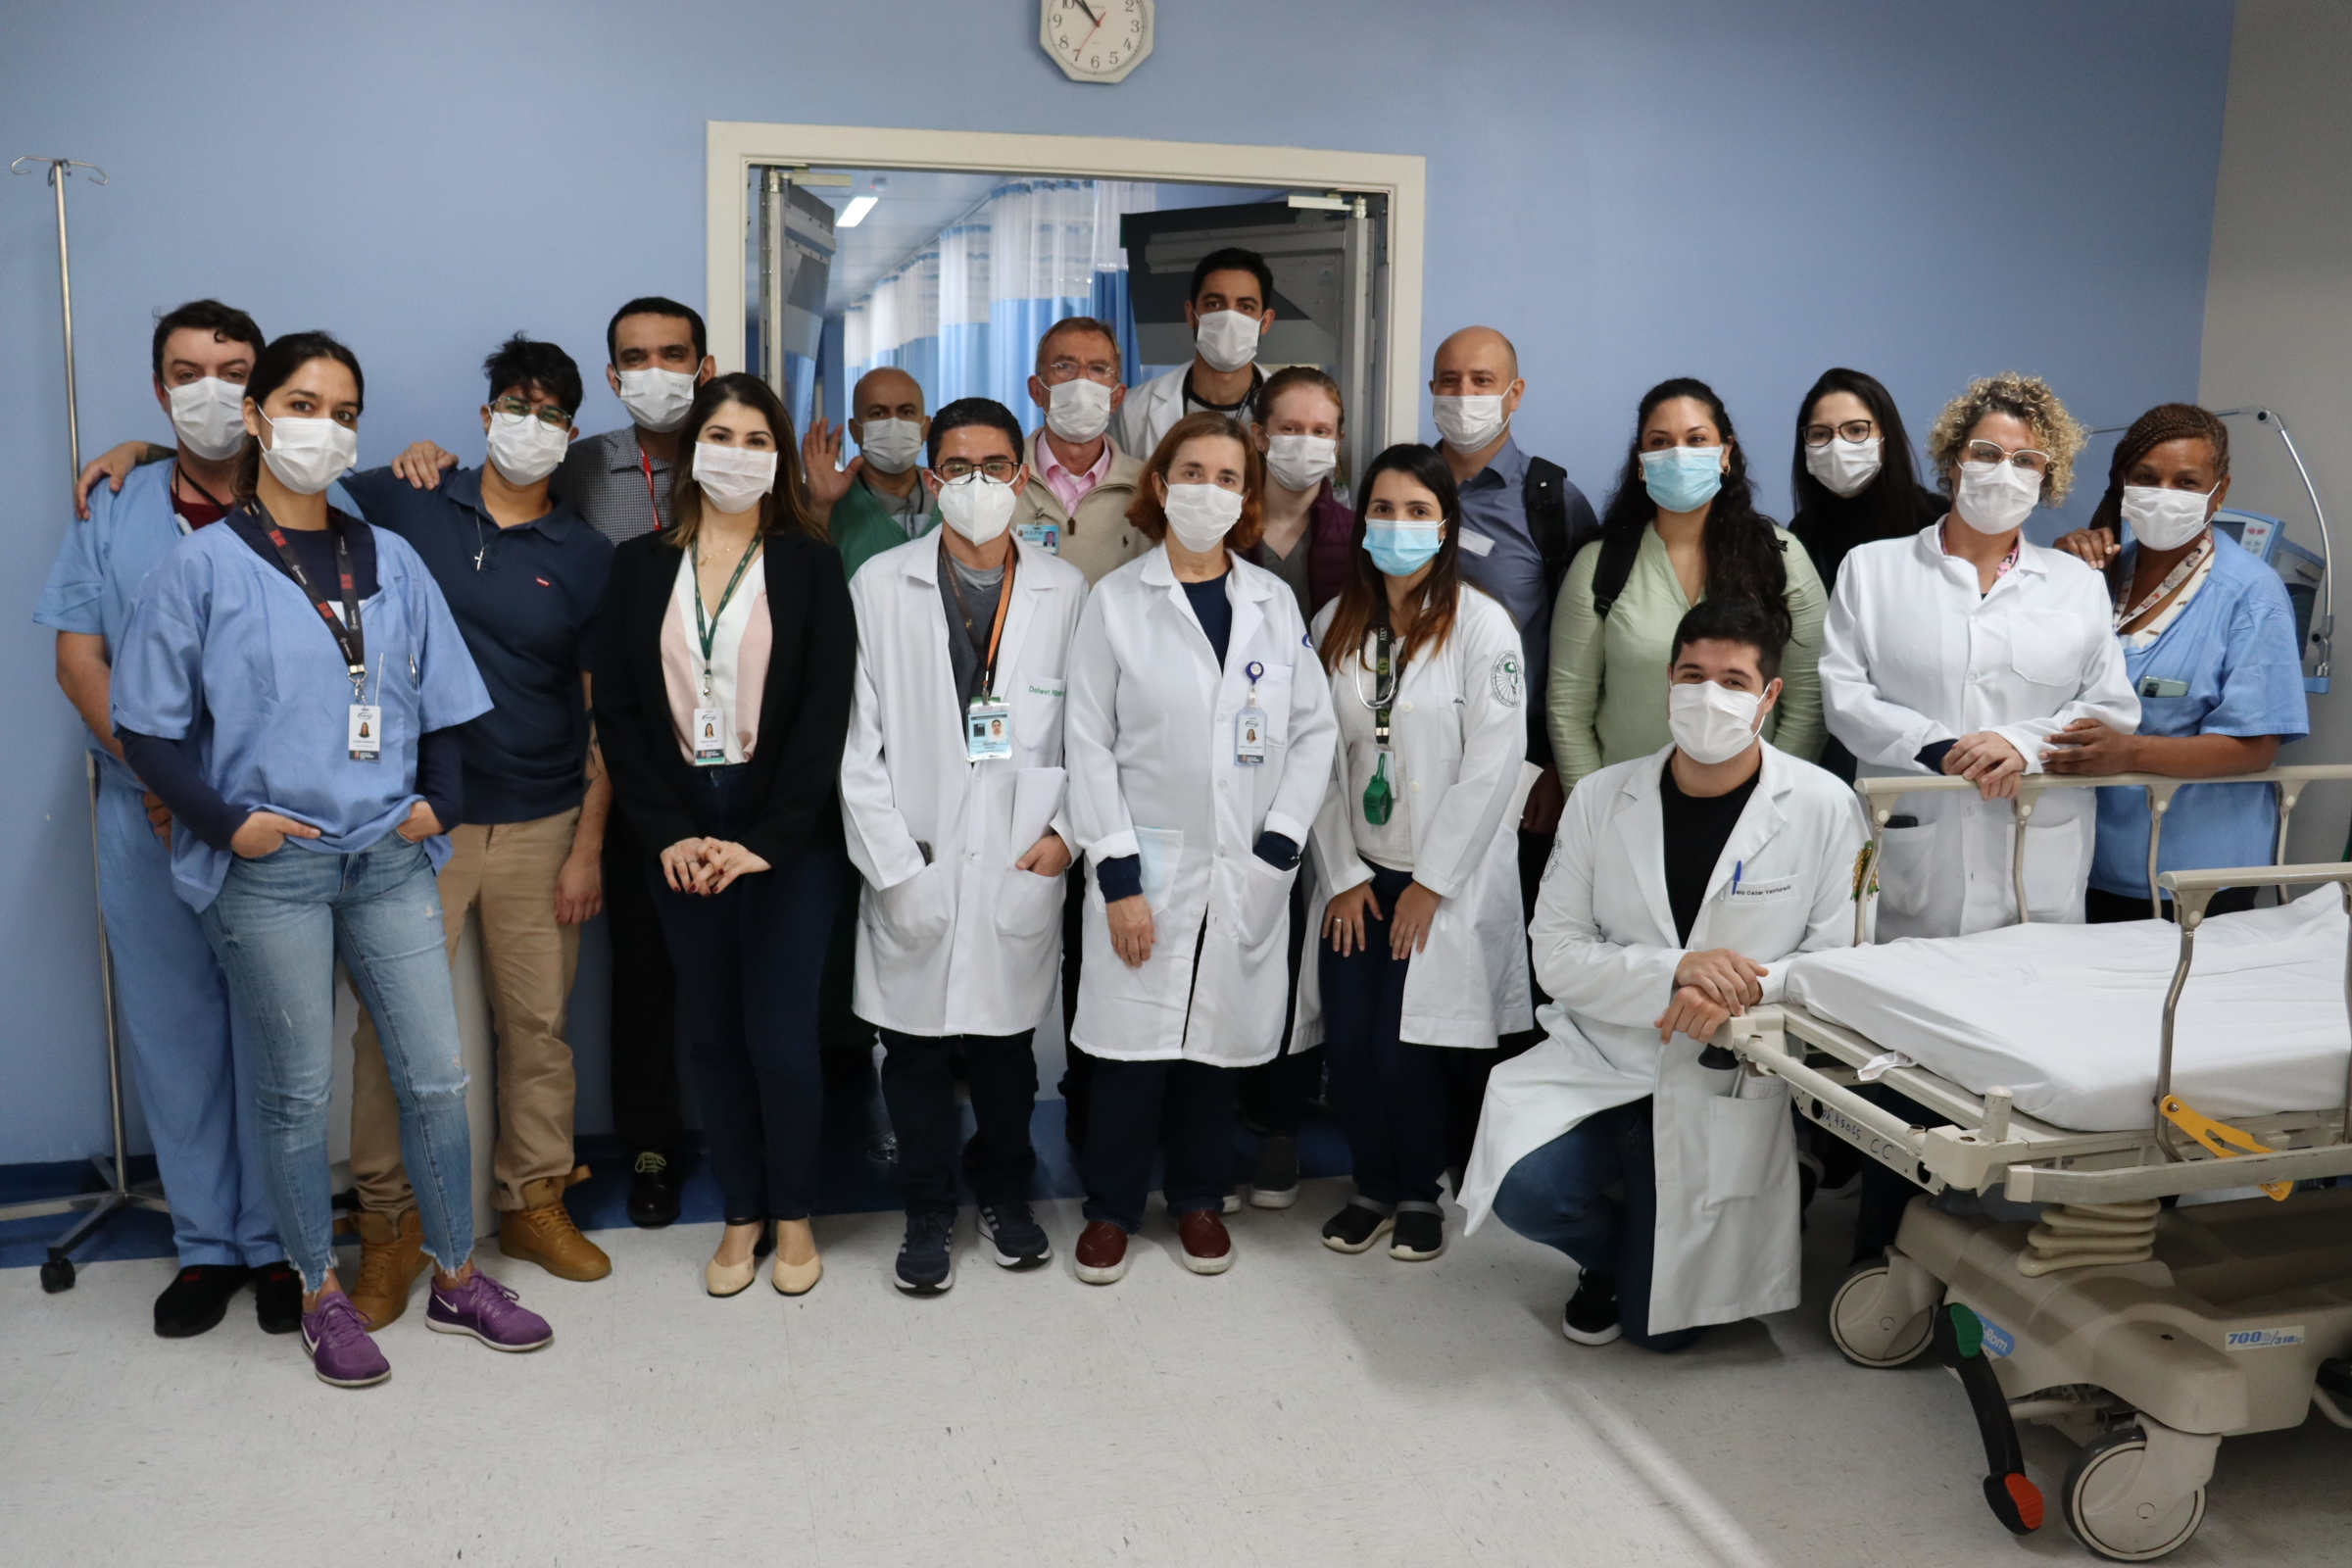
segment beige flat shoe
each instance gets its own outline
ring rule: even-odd
[[[776,1229],[776,1251],[771,1273],[771,1284],[776,1292],[787,1297],[800,1297],[811,1291],[821,1279],[823,1272],[821,1254],[801,1263],[790,1263],[785,1259],[782,1227],[780,1222]]]
[[[748,1257],[739,1264],[723,1264],[714,1257],[706,1267],[706,1286],[708,1294],[715,1298],[727,1298],[741,1293],[753,1283],[758,1273],[757,1257]]]

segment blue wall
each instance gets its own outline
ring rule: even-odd
[[[1426,341],[1468,321],[1494,322],[1517,339],[1531,389],[1519,435],[1597,491],[1619,458],[1639,392],[1667,373],[1711,378],[1749,432],[1767,478],[1785,470],[1793,401],[1821,367],[1845,362],[1883,376],[1920,427],[1968,375],[2012,367],[2045,373],[2088,423],[2124,420],[2157,400],[2194,395],[2231,18],[2227,0],[1972,0],[1967,6],[1865,0],[1694,0],[1678,7],[1532,0],[1442,7],[1411,0],[1163,0],[1155,57],[1115,89],[1069,84],[1037,49],[1035,0],[900,0],[885,10],[790,0],[549,6],[103,3],[12,8],[0,63],[0,155],[60,153],[106,165],[115,183],[73,189],[84,447],[168,431],[147,388],[151,313],[207,292],[247,306],[270,332],[324,324],[354,344],[370,376],[363,461],[422,435],[478,458],[479,358],[514,327],[557,339],[591,366],[611,307],[640,291],[700,300],[704,270],[704,121],[731,119],[1214,139],[1425,154],[1429,161]],[[66,517],[53,240],[46,192],[29,177],[0,187],[0,493],[15,499],[0,553],[14,610],[0,619],[0,1161],[74,1157],[101,1139],[104,1102],[87,840],[75,721],[52,683],[50,638],[27,618]],[[621,422],[600,382],[582,427]]]

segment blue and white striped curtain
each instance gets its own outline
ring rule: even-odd
[[[1133,321],[1118,227],[1123,212],[1152,210],[1154,193],[1149,185],[1095,181],[1024,180],[1006,182],[845,312],[844,373],[852,384],[868,369],[887,365],[906,369],[922,388],[929,409],[965,396],[988,396],[1005,405],[1033,431],[1043,416],[1026,395],[1038,340],[1054,321],[1072,315],[1095,315],[1117,326],[1129,380],[1137,378]]]

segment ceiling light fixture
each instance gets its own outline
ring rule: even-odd
[[[836,221],[836,228],[849,228],[858,226],[877,204],[878,198],[870,195],[854,197],[842,211]]]

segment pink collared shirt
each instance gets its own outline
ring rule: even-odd
[[[1074,516],[1081,503],[1107,476],[1112,449],[1106,438],[1096,462],[1084,472],[1072,472],[1061,464],[1051,442],[1041,437],[1037,444],[1040,462],[1041,476],[1063,508],[1065,514]]]

